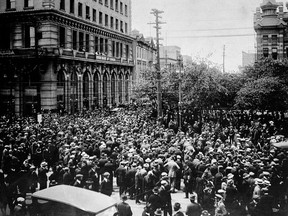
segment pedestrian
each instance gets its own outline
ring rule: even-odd
[[[79,174],[76,175],[75,180],[73,185],[74,187],[78,187],[82,188],[84,186],[83,179],[83,175],[79,173]]]
[[[223,197],[219,194],[216,194],[215,197],[215,216],[223,216],[228,215],[228,213],[226,209],[225,205],[223,201]]]
[[[45,162],[42,162],[39,169],[38,170],[38,177],[40,186],[40,190],[47,188],[47,181],[48,179],[47,174],[48,170],[48,166],[47,162],[43,161]]]
[[[159,192],[158,187],[156,187],[152,190],[153,194],[150,195],[148,199],[148,205],[150,213],[150,216],[154,216],[156,214],[154,214],[157,209],[161,209],[162,205],[162,201],[160,195],[159,197]]]
[[[168,214],[171,216],[172,216],[172,211],[171,196],[170,187],[168,182],[164,180],[162,180],[161,183],[161,185],[159,189],[159,195],[162,201],[162,208],[164,215],[165,216]]]
[[[200,204],[198,203],[196,203],[196,198],[195,194],[192,194],[190,198],[190,202],[187,206],[186,213],[187,216],[201,216],[202,208]]]
[[[17,216],[24,216],[26,215],[25,200],[23,197],[18,197],[16,200],[14,210],[14,214],[12,215]]]
[[[103,175],[103,179],[100,186],[100,192],[109,196],[111,196],[112,195],[113,187],[111,187],[111,184],[109,178],[110,174],[107,172],[106,171]]]
[[[181,210],[180,212],[181,206],[181,204],[177,202],[176,202],[173,207],[174,211],[174,216],[184,216],[183,212]]]
[[[131,216],[133,215],[130,205],[126,202],[128,198],[126,194],[124,194],[121,196],[122,202],[118,203],[117,206],[118,212],[118,216]]]

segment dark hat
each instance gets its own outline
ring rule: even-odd
[[[128,199],[127,195],[126,194],[122,194],[121,197],[122,200],[125,201]]]
[[[158,187],[154,187],[152,191],[155,193],[158,193],[159,191]]]
[[[194,194],[193,193],[190,197],[190,200],[195,200],[196,199],[196,195]]]
[[[177,202],[175,203],[173,209],[174,207],[174,211],[179,211],[177,210],[181,209],[181,204]]]

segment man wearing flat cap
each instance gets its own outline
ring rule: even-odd
[[[128,198],[126,194],[123,194],[121,197],[122,200],[123,201],[117,204],[118,214],[120,216],[131,216],[133,215],[130,205],[126,202]]]
[[[177,202],[176,202],[173,207],[175,214],[174,212],[174,216],[184,216],[183,212],[180,211],[181,207],[181,204]]]
[[[103,179],[100,185],[100,192],[109,196],[113,195],[112,194],[113,188],[111,185],[109,178],[110,176],[109,172],[105,172],[103,175]]]
[[[157,209],[161,209],[162,205],[162,201],[160,195],[159,197],[159,192],[158,187],[154,187],[152,191],[154,193],[150,195],[147,202],[148,204],[149,209],[150,213],[150,216],[154,216],[154,214]]]
[[[196,195],[194,194],[192,194],[190,198],[190,202],[192,202],[188,204],[186,210],[186,215],[189,216],[200,216],[202,211],[202,208],[200,204],[198,203],[196,203]]]
[[[75,180],[73,186],[82,188],[84,186],[83,181],[83,174],[80,174],[80,173],[76,175]]]

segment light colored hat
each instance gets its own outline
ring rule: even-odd
[[[163,177],[168,175],[166,172],[162,172],[161,175]]]
[[[26,200],[22,197],[18,197],[17,200],[17,202],[24,202]]]
[[[48,165],[47,162],[45,162],[45,161],[41,163],[41,167],[47,166]]]
[[[164,180],[162,180],[161,183],[161,185],[165,185],[169,183],[168,182]]]
[[[233,179],[234,175],[231,173],[230,172],[227,176],[227,179]]]
[[[222,194],[226,193],[225,192],[225,190],[221,189],[220,188],[217,192],[217,193]]]
[[[215,194],[215,197],[222,199],[224,198],[219,194]]]
[[[110,176],[110,173],[108,172],[106,172],[102,175],[105,176]]]

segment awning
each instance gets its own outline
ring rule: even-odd
[[[92,191],[90,190],[72,186],[64,185],[58,185],[49,188],[38,191],[32,194],[32,198],[33,197],[44,200],[62,203],[79,209],[86,212],[90,213],[97,214],[116,205],[117,201],[110,197],[101,193]]]

